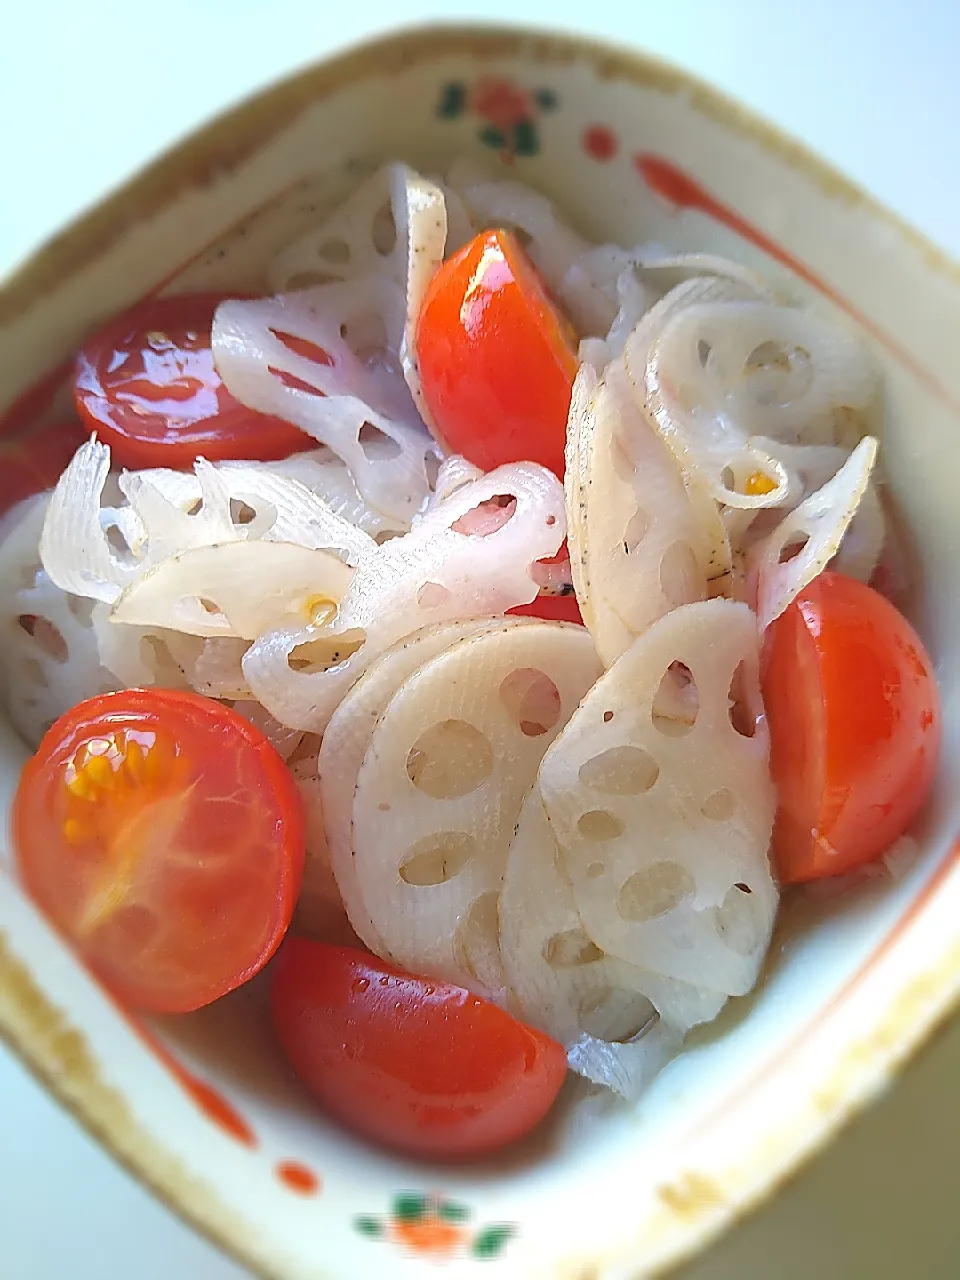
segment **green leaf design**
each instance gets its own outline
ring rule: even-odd
[[[559,102],[556,94],[553,90],[546,88],[538,89],[535,95],[535,99],[539,107],[544,110],[554,110]]]
[[[487,1260],[498,1257],[506,1243],[514,1236],[516,1229],[513,1224],[493,1224],[482,1229],[474,1239],[471,1249],[472,1255],[478,1259]]]
[[[468,1206],[462,1203],[443,1199],[438,1206],[438,1216],[441,1220],[453,1223],[460,1223],[466,1221],[470,1216],[471,1212]]]
[[[463,84],[456,82],[450,82],[442,86],[440,99],[437,108],[437,115],[443,118],[455,118],[463,113],[466,103],[466,90]]]
[[[372,1216],[359,1216],[354,1219],[354,1224],[358,1232],[362,1235],[369,1238],[380,1238],[383,1234],[383,1224],[380,1218]]]
[[[401,1222],[419,1222],[427,1215],[427,1197],[420,1193],[410,1192],[399,1192],[394,1197],[392,1203],[392,1214],[394,1219]]]
[[[507,142],[505,135],[499,130],[491,126],[482,128],[479,134],[479,138],[482,143],[487,146],[494,149],[501,150],[505,149]]]
[[[534,122],[526,120],[518,123],[514,129],[514,151],[519,156],[533,156],[539,152],[539,140]]]

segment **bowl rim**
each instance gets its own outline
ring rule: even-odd
[[[639,48],[620,48],[593,37],[518,24],[432,23],[400,26],[342,49],[245,96],[151,160],[110,193],[43,242],[0,280],[0,326],[48,295],[99,258],[132,223],[175,202],[186,191],[207,185],[257,152],[305,110],[366,76],[396,73],[447,54],[468,53],[481,58],[524,58],[561,65],[585,60],[600,77],[685,94],[695,109],[803,174],[825,194],[862,209],[914,249],[928,268],[960,285],[960,262],[800,141],[692,73]],[[168,1209],[228,1255],[266,1280],[286,1280],[285,1258],[269,1252],[211,1186],[192,1174],[137,1120],[122,1095],[109,1084],[81,1032],[43,992],[0,929],[0,1037],[27,1068],[117,1162],[147,1186]],[[813,1133],[791,1132],[787,1148],[768,1158],[768,1175],[760,1187],[724,1189],[722,1213],[679,1212],[681,1230],[645,1275],[664,1275],[706,1248],[724,1231],[766,1202],[873,1101],[881,1087],[936,1037],[960,1000],[960,945],[925,974],[929,988],[922,1016],[907,1024],[900,1015],[896,992],[872,1020],[879,1049],[860,1073],[852,1071],[820,1129]],[[600,1247],[593,1266],[630,1265],[636,1246],[633,1236],[614,1259]],[[958,840],[918,896],[926,899],[960,850]],[[897,1026],[895,1046],[881,1033]]]

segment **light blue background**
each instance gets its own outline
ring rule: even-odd
[[[568,0],[494,0],[484,6],[416,0],[405,6],[374,0],[344,4],[328,0],[9,0],[0,17],[0,273],[160,149],[226,104],[326,51],[402,21],[465,18],[549,23],[643,46],[710,79],[803,139],[960,258],[960,0],[806,0],[678,0],[572,3]],[[960,1023],[936,1040],[893,1094],[852,1127],[826,1156],[683,1276],[690,1280],[951,1280],[960,1273]],[[242,1280],[247,1274],[177,1222],[122,1171],[38,1088],[11,1056],[0,1049],[0,1275],[5,1280]]]

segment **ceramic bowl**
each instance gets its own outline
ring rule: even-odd
[[[960,436],[960,273],[928,244],[807,152],[711,89],[649,58],[571,38],[513,30],[433,29],[393,35],[320,65],[263,93],[195,134],[40,250],[0,289],[0,403],[8,433],[55,411],[66,361],[84,334],[114,311],[155,289],[258,288],[269,251],[386,158],[401,157],[429,172],[471,152],[551,194],[582,232],[630,244],[642,238],[741,256],[859,329],[884,365],[888,408],[884,442],[886,472],[916,556],[910,610],[934,654],[944,689],[946,736],[942,776],[920,829],[921,856],[904,877],[814,906],[787,905],[761,989],[692,1041],[633,1111],[600,1118],[566,1107],[524,1150],[477,1168],[411,1163],[371,1149],[328,1123],[285,1069],[266,1027],[257,984],[194,1016],[145,1024],[127,1018],[73,958],[20,892],[6,862],[0,885],[0,1031],[88,1128],[175,1209],[264,1276],[340,1280],[421,1275],[427,1259],[444,1258],[450,1275],[599,1280],[650,1275],[697,1250],[772,1189],[876,1092],[952,1006],[960,984],[960,874],[954,841],[960,826],[960,591],[956,591],[960,519],[955,493]],[[0,792],[8,802],[25,750],[3,729]]]

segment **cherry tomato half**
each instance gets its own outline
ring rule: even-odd
[[[14,438],[0,442],[0,513],[8,510],[22,500],[53,486],[77,449],[86,439],[84,430],[76,421],[52,424]]]
[[[567,415],[578,362],[565,322],[550,301],[536,271],[513,235],[500,229],[482,233],[440,267],[427,290],[417,326],[416,344],[423,395],[442,445],[486,470],[517,460],[536,461],[563,477]]]
[[[461,987],[410,976],[389,963],[362,952],[290,936],[280,951],[272,971],[271,1010],[276,1033],[296,1073],[332,1114],[349,1127],[387,1145],[415,1155],[451,1158],[479,1155],[501,1147],[523,1136],[540,1122],[553,1104],[567,1071],[565,1053],[559,1044]]]
[[[930,658],[912,627],[890,602],[873,589],[843,575],[826,571],[806,587],[767,631],[763,659],[763,693],[771,737],[771,766],[779,797],[772,852],[782,881],[796,882],[845,873],[879,855],[905,830],[927,797],[938,762],[940,743],[940,700]]]
[[[161,1012],[186,1012],[210,1002],[253,976],[273,953],[289,923],[299,890],[304,858],[303,806],[291,775],[269,741],[247,721],[226,706],[187,692],[134,688],[93,698],[77,705],[54,724],[23,771],[13,809],[14,847],[24,885],[39,907],[105,983],[130,1005]]]
[[[212,461],[227,459],[276,460],[310,446],[309,438],[288,422],[245,408],[227,391],[215,367],[211,347],[211,330],[214,313],[223,295],[199,294],[147,300],[113,320],[86,342],[77,359],[74,393],[76,407],[89,430],[94,430],[114,449],[116,462],[134,468],[161,466],[175,468],[190,467],[199,454]]]

